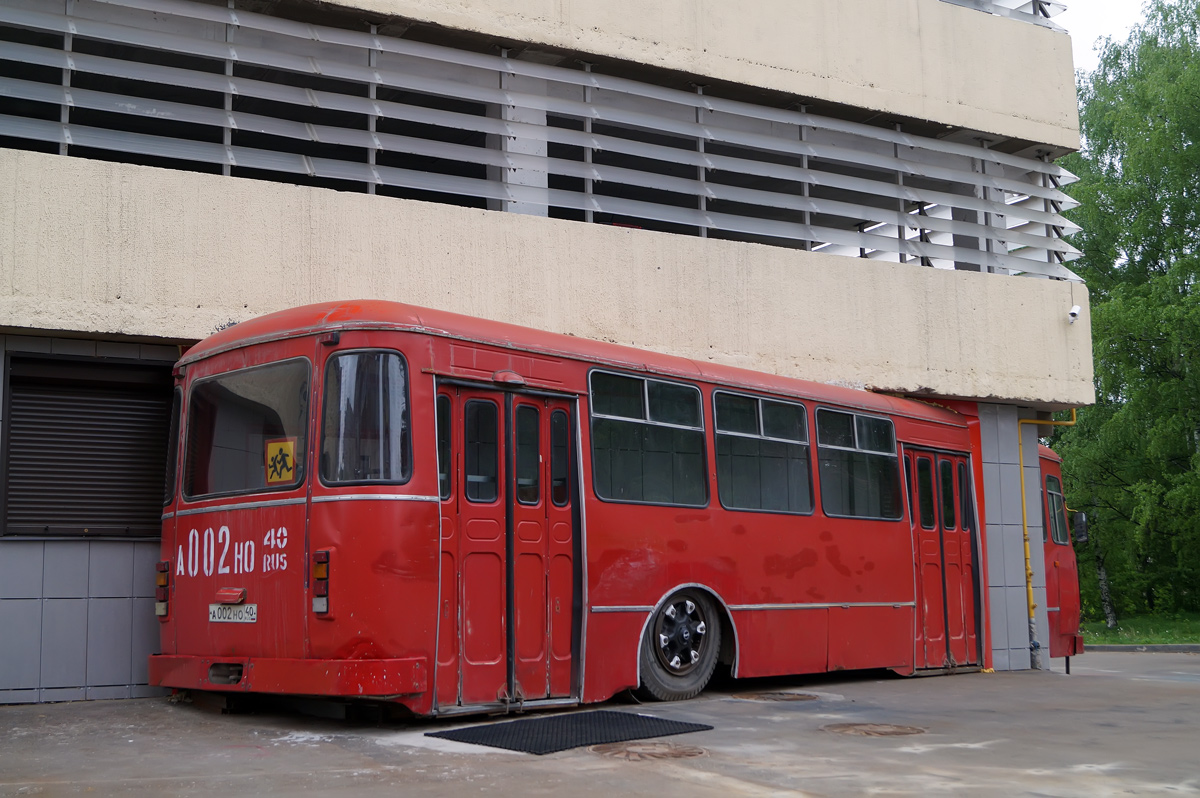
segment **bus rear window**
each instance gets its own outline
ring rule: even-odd
[[[189,405],[184,491],[187,498],[194,499],[217,495],[290,488],[300,484],[304,477],[310,370],[308,360],[297,359],[264,366],[248,368],[197,381],[192,387]]]
[[[330,359],[326,367],[323,404],[324,416],[321,445],[320,476],[325,484],[376,483],[398,484],[409,480],[411,468],[411,452],[406,363],[398,352],[387,351],[355,351],[336,355]]]

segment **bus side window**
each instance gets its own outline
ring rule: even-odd
[[[718,496],[724,508],[804,514],[812,511],[813,507],[806,414],[803,405],[717,391],[714,395]]]
[[[439,480],[439,495],[441,500],[447,500],[452,496],[451,473],[451,457],[452,447],[451,406],[450,397],[443,395],[438,395],[436,402],[437,449]]]
[[[468,401],[465,408],[465,492],[467,500],[477,503],[494,502],[498,497],[498,410],[496,404],[482,400]]]
[[[1046,476],[1046,493],[1049,512],[1049,534],[1054,543],[1064,545],[1069,542],[1068,529],[1065,512],[1065,502],[1062,492],[1062,486],[1060,480],[1054,476]]]
[[[819,408],[816,413],[818,460],[820,475],[822,509],[827,516],[869,518],[884,520],[899,520],[903,518],[903,498],[900,483],[900,469],[893,426],[891,420]]]
[[[319,475],[325,484],[405,483],[411,475],[410,419],[408,405],[407,366],[400,353],[386,350],[362,350],[336,353],[327,361],[324,386],[324,415]]]
[[[551,500],[556,507],[563,507],[569,503],[569,425],[567,413],[562,410],[555,410],[551,417],[551,466]]]
[[[598,497],[604,500],[686,506],[704,506],[708,499],[701,393],[695,386],[596,371],[590,376],[590,399],[592,422],[593,485]]]

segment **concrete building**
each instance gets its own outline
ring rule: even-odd
[[[910,395],[979,400],[984,447],[990,651],[996,669],[1029,668],[1019,474],[1037,469],[1036,426],[1023,425],[1025,463],[1018,460],[1018,419],[1093,401],[1087,289],[1069,269],[1067,174],[1052,161],[1080,146],[1070,44],[1044,0],[506,0],[0,0],[0,344],[4,357],[0,435],[0,703],[144,695],[147,656],[156,645],[152,579],[173,364],[181,348],[231,323],[283,308],[327,299],[386,298],[787,375]],[[1033,546],[1033,563],[1041,629],[1046,625],[1041,547]],[[1027,481],[1031,508],[1039,507],[1037,477]],[[1041,513],[1028,517],[1033,540],[1041,536]]]

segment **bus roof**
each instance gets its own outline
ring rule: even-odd
[[[421,333],[653,374],[725,384],[786,396],[797,396],[877,413],[903,415],[942,424],[965,426],[965,419],[958,413],[923,402],[695,360],[432,309],[383,300],[357,300],[313,304],[285,310],[241,322],[208,337],[189,350],[179,362],[182,367],[231,350],[260,343],[345,330],[390,330]]]
[[[1047,446],[1043,444],[1039,444],[1039,457],[1061,464],[1063,461],[1062,457]]]

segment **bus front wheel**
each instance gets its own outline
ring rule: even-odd
[[[695,696],[706,686],[715,668],[720,648],[721,625],[711,598],[699,589],[684,589],[673,594],[658,609],[648,625],[640,653],[641,686],[638,693],[646,698],[662,701],[684,700]]]

